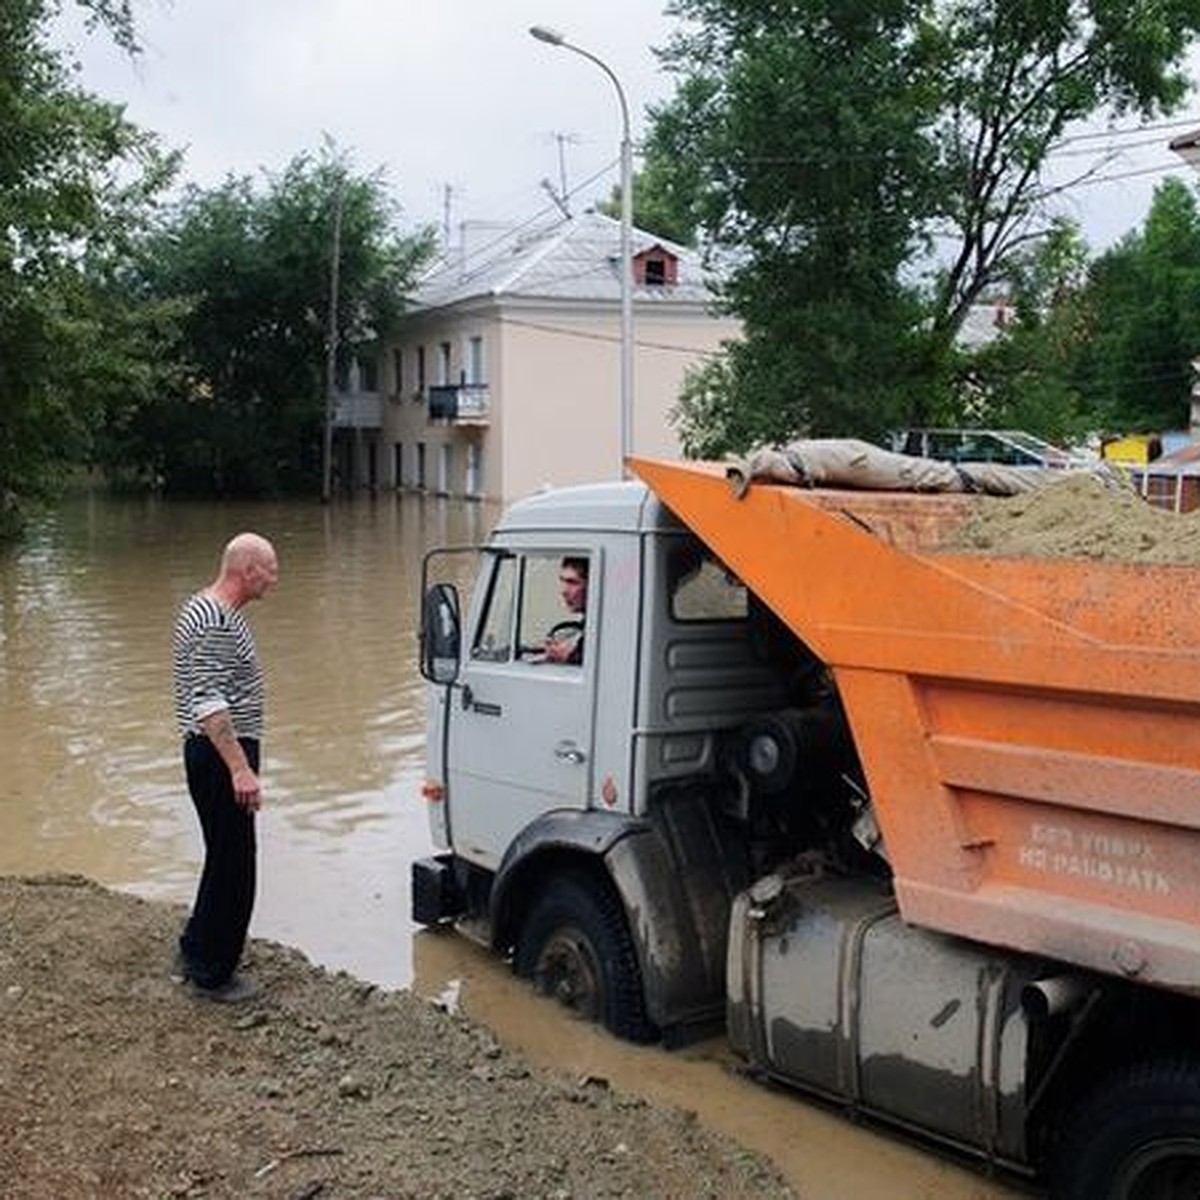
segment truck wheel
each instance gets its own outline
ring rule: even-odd
[[[581,1018],[603,1024],[610,1032],[631,1041],[646,1042],[655,1040],[659,1033],[646,1016],[640,971],[618,897],[607,884],[575,873],[556,877],[534,901],[519,933],[513,963],[518,976],[532,980],[540,993],[552,996]]]
[[[1200,1063],[1193,1060],[1143,1062],[1118,1073],[1087,1099],[1073,1115],[1055,1162],[1052,1194],[1056,1200],[1193,1200],[1200,1195]]]

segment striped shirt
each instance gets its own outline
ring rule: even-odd
[[[253,637],[248,624],[239,610],[227,608],[203,592],[193,595],[181,608],[174,627],[172,642],[176,716],[182,736],[202,733],[201,721],[216,712],[227,708],[236,735],[240,738],[262,739],[264,723],[264,686]]]

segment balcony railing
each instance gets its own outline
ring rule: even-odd
[[[457,384],[453,385],[433,385],[428,390],[428,416],[430,420],[472,424],[485,424],[489,421],[490,407],[489,389],[487,384]]]
[[[337,394],[334,411],[334,425],[339,428],[362,429],[380,429],[382,425],[382,396],[377,392],[357,391]]]

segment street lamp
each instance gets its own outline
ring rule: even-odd
[[[528,30],[535,39],[576,53],[599,67],[613,84],[619,102],[622,124],[622,136],[620,146],[620,283],[621,307],[620,417],[620,478],[626,476],[626,460],[632,450],[631,440],[633,409],[633,392],[634,348],[632,292],[633,285],[632,262],[632,154],[629,111],[624,91],[614,71],[596,55],[568,41],[561,32],[537,24]]]

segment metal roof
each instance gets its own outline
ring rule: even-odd
[[[412,310],[441,307],[468,300],[512,298],[619,303],[620,297],[620,222],[597,212],[587,212],[549,224],[497,232],[494,226],[478,246],[468,242],[442,259],[417,287],[412,298]],[[678,259],[678,281],[673,285],[634,286],[634,298],[639,305],[654,303],[710,304],[714,299],[701,258],[695,251],[635,229],[632,238],[633,255],[657,245]]]

